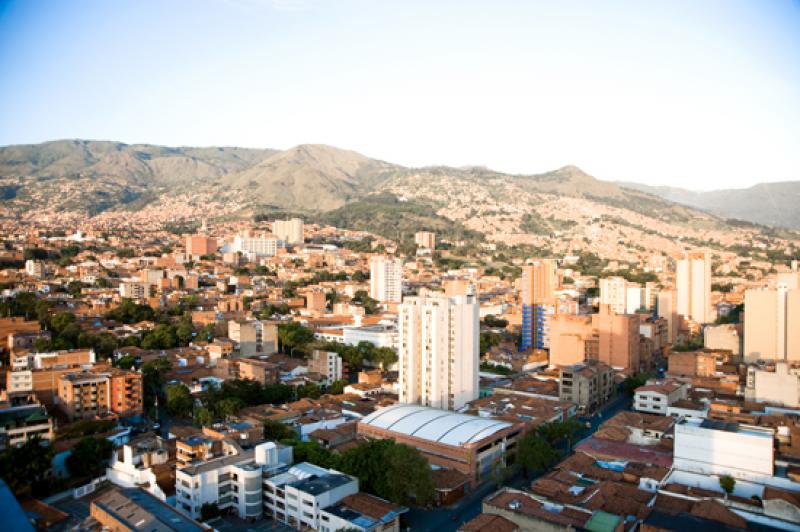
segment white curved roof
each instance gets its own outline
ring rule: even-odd
[[[398,404],[376,411],[362,419],[360,423],[414,437],[453,446],[459,446],[478,441],[504,429],[511,427],[511,423],[488,418],[484,418],[411,404]]]

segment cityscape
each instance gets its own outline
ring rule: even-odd
[[[568,531],[619,532],[800,531],[800,185],[799,10],[797,2],[670,4],[570,7],[544,2],[455,5],[229,1],[172,4],[83,2],[70,6],[11,1],[0,7],[0,65],[10,81],[0,92],[0,403],[0,531],[107,531]],[[758,99],[730,93],[745,140],[755,142],[744,121],[763,111],[759,133],[771,144],[757,173],[749,151],[727,137],[728,122],[715,114],[714,135],[703,120],[654,159],[648,147],[631,161],[652,160],[652,170],[623,163],[619,146],[646,135],[657,145],[670,119],[653,109],[653,123],[632,133],[624,125],[640,121],[637,99],[604,134],[583,137],[576,117],[566,137],[544,107],[518,110],[537,114],[552,135],[540,148],[516,144],[515,117],[494,118],[527,98],[476,79],[464,97],[485,93],[466,120],[448,123],[446,111],[463,103],[456,90],[440,115],[416,115],[407,104],[428,110],[428,93],[411,85],[461,87],[462,77],[507,67],[504,46],[535,63],[543,46],[528,25],[553,38],[551,24],[572,37],[555,42],[547,68],[559,90],[574,86],[567,64],[582,50],[581,68],[592,75],[591,53],[616,65],[620,43],[658,56],[675,26],[686,32],[684,52],[713,38],[717,45],[685,59],[692,69],[712,62],[745,78],[757,72],[743,48],[770,74]],[[380,70],[365,88],[361,74],[388,64],[407,75],[400,104]],[[474,52],[475,42],[461,30],[486,25],[487,52],[465,67],[457,52]],[[686,120],[695,116],[666,85],[652,94]],[[153,64],[149,79],[119,71],[139,54]],[[60,86],[32,87],[30,81],[75,66]],[[311,62],[299,70],[274,56],[294,52]],[[711,69],[711,106],[728,78]],[[718,28],[687,20],[689,11],[724,21]],[[623,85],[634,79],[613,69],[592,82],[599,90],[607,74]],[[579,12],[590,22],[589,35],[571,34]],[[176,97],[167,84],[190,84],[198,93]],[[465,127],[492,131],[476,133],[485,150],[461,136]],[[435,52],[446,58],[453,78],[440,78]],[[225,84],[201,82],[209,69],[219,72]],[[248,138],[251,117],[265,131]],[[652,43],[636,40],[653,23]],[[582,108],[578,101],[555,101],[563,109]],[[709,137],[704,150],[694,150],[697,135]],[[261,88],[275,101],[253,103]],[[163,16],[139,26],[139,14]],[[408,44],[388,43],[407,31]],[[684,87],[677,70],[669,87]],[[775,108],[788,124],[774,125]],[[582,118],[591,129],[599,114]],[[61,99],[75,89],[87,95]]]

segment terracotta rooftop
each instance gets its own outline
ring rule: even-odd
[[[515,523],[499,515],[487,514],[481,514],[459,527],[458,532],[515,532],[521,529]]]

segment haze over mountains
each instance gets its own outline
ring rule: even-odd
[[[621,184],[597,180],[572,165],[538,175],[509,175],[478,167],[465,168],[435,167],[415,169],[372,159],[355,152],[322,145],[301,145],[284,151],[228,147],[178,148],[104,141],[62,140],[33,145],[0,147],[0,198],[6,208],[87,211],[92,213],[144,204],[167,194],[207,191],[226,201],[238,203],[255,211],[265,207],[311,212],[327,212],[378,193],[400,194],[424,201],[438,209],[454,206],[447,194],[457,189],[461,195],[479,190],[499,201],[518,202],[520,193],[530,194],[531,203],[539,196],[574,198],[627,210],[674,223],[696,222],[720,224],[720,220],[679,204],[706,210],[724,218],[734,218],[800,229],[800,209],[796,208],[800,187],[798,182],[760,185],[746,191],[721,191],[714,193],[700,193],[627,183]]]

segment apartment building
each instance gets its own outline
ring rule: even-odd
[[[232,320],[228,322],[228,338],[235,342],[236,348],[233,355],[245,357],[260,354],[269,354],[276,353],[278,349],[277,326],[273,323],[269,323],[256,320]]]
[[[559,400],[577,404],[580,412],[592,412],[607,402],[614,395],[614,370],[608,365],[599,361],[588,360],[584,363],[559,367]]]
[[[298,218],[294,218],[286,220],[275,220],[273,223],[273,232],[276,236],[278,238],[290,244],[302,244],[304,241],[304,223],[302,219]]]
[[[685,252],[677,262],[676,282],[677,292],[677,312],[687,320],[691,320],[699,324],[709,323],[713,321],[711,311],[711,258],[707,252]]]
[[[633,409],[640,412],[667,416],[669,407],[678,401],[687,398],[687,387],[684,383],[671,382],[650,384],[640,387],[635,390]]]
[[[71,372],[60,376],[58,382],[58,404],[71,420],[92,419],[105,416],[109,413],[109,403],[110,395],[108,375],[96,373],[90,371]]]
[[[403,267],[401,259],[395,257],[379,256],[373,256],[370,260],[370,297],[381,302],[388,302],[399,303],[402,298],[402,285]]]
[[[635,314],[614,314],[607,305],[600,305],[600,312],[592,315],[592,325],[598,337],[598,360],[614,368],[631,370],[635,372],[640,370],[640,316]]]
[[[343,365],[342,358],[335,352],[314,350],[311,357],[308,362],[308,371],[318,373],[323,376],[325,385],[329,385],[338,380],[341,380],[343,376]]]
[[[31,277],[40,278],[44,277],[45,272],[44,263],[37,261],[28,259],[25,263],[25,271],[27,275]]]
[[[549,362],[551,366],[556,366],[577,364],[589,359],[597,359],[599,355],[597,352],[598,344],[597,336],[592,325],[592,320],[591,316],[560,314],[553,317],[550,323],[550,341]]]
[[[334,529],[322,520],[322,511],[336,504],[348,496],[354,495],[359,492],[358,479],[331,469],[325,469],[309,463],[301,463],[293,466],[286,472],[265,479],[263,483],[264,495],[264,509],[267,514],[276,520],[298,529],[308,528],[313,530]]]
[[[260,518],[263,514],[264,502],[262,497],[265,487],[264,476],[276,474],[286,469],[292,461],[292,448],[271,442],[265,442],[246,450],[240,448],[233,442],[228,442],[231,448],[227,454],[180,468],[176,470],[176,506],[194,518],[199,518],[202,504],[215,504],[223,510],[229,509],[242,519]]]
[[[243,379],[248,379],[256,381],[264,385],[270,385],[277,384],[280,379],[280,369],[278,365],[264,360],[249,358],[235,360],[238,371],[238,378]]]
[[[253,236],[248,233],[243,234],[238,234],[234,237],[233,248],[234,252],[239,252],[250,259],[254,259],[258,257],[271,257],[277,255],[278,248],[283,247],[283,242],[281,239],[263,235],[259,236]]]
[[[677,292],[674,290],[663,290],[658,292],[656,299],[656,304],[657,314],[659,318],[663,318],[666,322],[667,326],[667,339],[668,343],[673,344],[676,342],[680,328],[680,318],[677,312]]]
[[[432,250],[435,249],[435,233],[427,231],[420,231],[415,233],[414,239],[415,243],[419,248],[430,249]]]
[[[746,362],[754,362],[761,360],[789,361],[800,360],[800,289],[788,289],[783,286],[773,289],[754,289],[745,291],[744,344],[744,358]]]
[[[556,286],[556,266],[554,261],[550,259],[534,259],[523,266],[521,279],[522,329],[521,349],[536,348],[544,349],[548,347],[546,339],[549,325],[549,317],[553,315],[554,293]]]
[[[399,308],[399,394],[401,403],[413,403],[450,410],[455,410],[479,396],[478,376],[479,364],[479,306],[475,296],[460,296],[453,298],[437,295],[406,298]]]
[[[8,406],[0,407],[0,451],[10,447],[21,445],[32,438],[37,437],[43,440],[53,440],[53,422],[45,407],[39,404],[28,404],[19,406]]]
[[[130,488],[114,488],[93,499],[90,506],[90,515],[103,530],[118,531],[144,530],[155,531],[177,530],[183,532],[206,532],[214,529],[189,517],[150,494],[138,488]]]
[[[113,412],[122,417],[128,417],[138,415],[143,412],[143,375],[137,372],[112,369],[108,376],[109,380],[109,409]]]
[[[120,283],[119,288],[119,293],[122,298],[135,299],[143,299],[149,296],[149,285],[140,281],[132,280],[125,280]]]
[[[599,281],[600,295],[600,304],[607,304],[613,312],[620,314],[633,314],[639,311],[640,309],[649,307],[649,291],[644,288],[638,283],[630,282],[621,277],[615,276],[613,277],[601,278]]]
[[[359,492],[345,497],[339,502],[320,511],[320,525],[319,532],[336,532],[342,530],[356,530],[366,532],[400,532],[400,516],[409,509],[366,493]]]
[[[772,368],[762,368],[752,365],[748,367],[745,391],[745,400],[750,401],[768,403],[785,407],[796,408],[800,407],[800,367],[795,365],[791,366],[785,362],[779,362]]]

